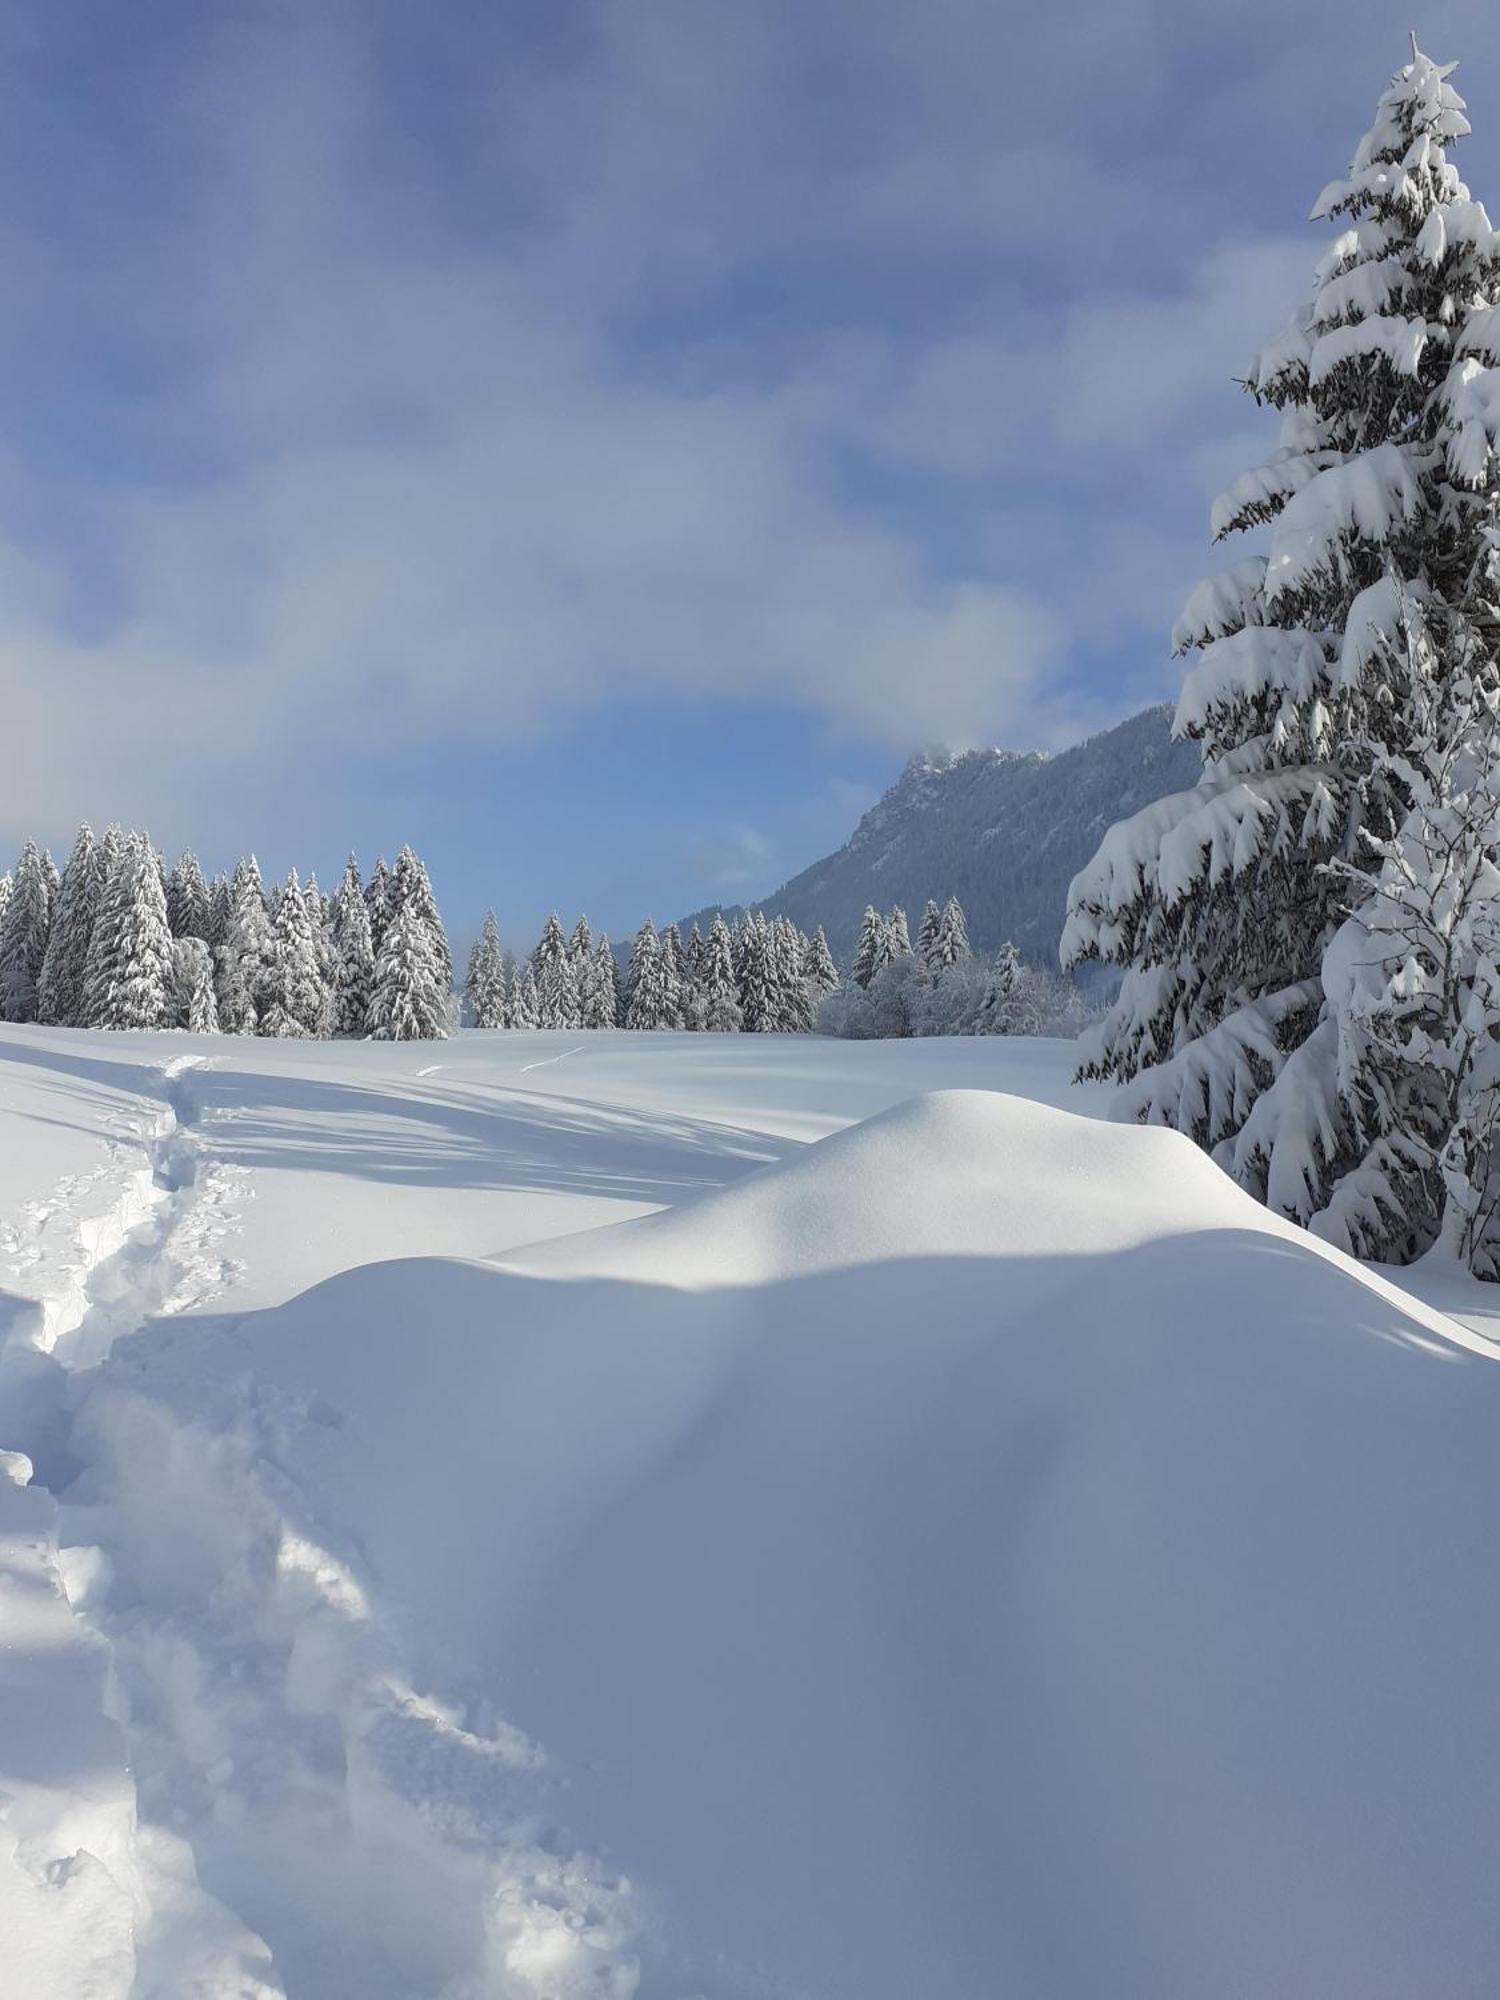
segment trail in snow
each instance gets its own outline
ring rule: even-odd
[[[7,2000],[100,1999],[272,2000],[283,1991],[266,1946],[200,1886],[190,1849],[173,1829],[142,1819],[113,1649],[94,1611],[110,1572],[103,1549],[75,1533],[53,1491],[80,1470],[69,1446],[75,1367],[136,1326],[147,1309],[171,1313],[208,1294],[208,1247],[229,1229],[222,1183],[209,1196],[221,1212],[210,1225],[189,1216],[179,1077],[203,1058],[187,1057],[159,1071],[163,1102],[120,1111],[104,1122],[116,1132],[98,1168],[62,1177],[47,1197],[25,1204],[0,1237],[0,1259],[27,1282],[34,1307],[12,1323],[0,1360],[0,1418],[5,1444],[28,1447],[0,1452],[0,1600],[6,1640],[0,1658],[0,1937],[4,1937]]]
[[[238,1209],[254,1195],[246,1169],[207,1157],[196,1127],[200,1110],[185,1081],[192,1073],[213,1067],[212,1059],[191,1053],[168,1062],[160,1071],[164,1100],[160,1125],[145,1143],[150,1173],[150,1207],[109,1256],[96,1262],[87,1275],[80,1313],[72,1325],[57,1328],[51,1350],[71,1369],[89,1368],[103,1360],[118,1339],[137,1330],[149,1319],[200,1309],[223,1292],[241,1268],[221,1247],[236,1230]]]
[[[189,1053],[155,1072],[161,1101],[139,1113],[104,1168],[33,1206],[1,1248],[35,1264],[86,1193],[92,1218],[55,1269],[61,1281],[9,1358],[25,1392],[0,1401],[7,1437],[26,1441],[38,1465],[13,1454],[0,1498],[0,1552],[11,1526],[32,1551],[32,1589],[63,1629],[37,1626],[38,1653],[77,1656],[80,1705],[104,1743],[102,1787],[80,1836],[76,1795],[32,1806],[24,1827],[28,1857],[61,1913],[51,1932],[77,1941],[7,1986],[7,2000],[57,2000],[61,1993],[241,2000],[291,1991],[323,2000],[491,2000],[627,2000],[637,1987],[629,1890],[546,1831],[555,1816],[554,1782],[537,1747],[491,1712],[419,1687],[380,1615],[356,1545],[338,1546],[286,1470],[293,1439],[338,1415],[246,1390],[211,1422],[140,1390],[135,1350],[171,1346],[179,1316],[212,1300],[235,1272],[224,1246],[254,1188],[250,1172],[212,1156],[213,1124],[234,1110],[202,1107],[193,1079],[211,1061]],[[77,1873],[67,1855],[104,1846],[94,1912],[58,1888]],[[0,1864],[0,1935],[9,1909],[37,1935],[36,1912],[10,1897]],[[234,1323],[198,1320],[188,1337],[232,1341]],[[26,1693],[14,1670],[0,1688],[14,1710]]]

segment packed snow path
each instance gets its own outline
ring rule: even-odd
[[[1500,1384],[1487,1341],[1263,1216],[1181,1140],[1085,1122],[1058,1044],[858,1045],[713,1037],[466,1035],[441,1051],[0,1030],[0,1923],[8,1998],[292,1995],[294,2000],[841,2000],[1358,1991],[1365,1997],[1492,1991],[1486,1857],[1500,1837],[1489,1672],[1500,1630],[1492,1563]]]

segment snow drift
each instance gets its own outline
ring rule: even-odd
[[[1176,1134],[1110,1126],[1012,1098],[967,1090],[922,1096],[682,1207],[485,1261],[417,1258],[353,1269],[265,1312],[164,1322],[115,1348],[76,1425],[93,1537],[111,1551],[121,1599],[154,1606],[150,1633],[113,1621],[128,1682],[172,1689],[179,1712],[138,1732],[146,1773],[192,1819],[202,1882],[269,1943],[291,1994],[827,1996],[827,2000],[1310,1993],[1489,1995],[1494,1964],[1489,1857],[1500,1840],[1492,1670],[1500,1640],[1495,1453],[1500,1373],[1450,1322],[1267,1216]],[[288,1837],[254,1843],[245,1816],[260,1810]],[[150,1667],[167,1627],[179,1654]]]

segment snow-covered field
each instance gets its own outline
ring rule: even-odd
[[[1493,1996],[1500,1753],[1500,1378],[1469,1289],[1423,1283],[1478,1333],[1267,1217],[1179,1137],[1100,1123],[1103,1095],[1069,1087],[1066,1045],[993,1039],[894,1044],[751,1037],[468,1035],[445,1045],[308,1044],[0,1029],[0,1447],[0,1496],[0,1987],[7,1999],[616,2000],[1203,2000],[1203,1996]]]

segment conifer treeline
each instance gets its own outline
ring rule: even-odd
[[[1085,1005],[1074,984],[1022,963],[1012,944],[987,961],[972,953],[963,907],[952,897],[943,908],[927,902],[914,948],[905,910],[866,910],[848,979],[842,982],[820,925],[809,938],[785,916],[743,915],[732,926],[716,914],[705,937],[696,923],[685,941],[675,923],[659,933],[649,920],[636,933],[623,979],[607,936],[594,937],[581,917],[569,938],[554,913],[534,950],[518,957],[503,950],[494,912],[488,912],[470,957],[463,993],[465,1017],[478,1028],[689,1030],[716,1032],[826,1033],[861,1038],[947,1034],[1077,1033]]]
[[[408,846],[390,870],[382,857],[366,882],[352,854],[331,898],[295,871],[268,892],[253,855],[209,883],[191,851],[168,870],[147,834],[111,827],[100,840],[84,825],[60,876],[49,854],[28,840],[12,875],[0,875],[0,1019],[53,1025],[246,1033],[272,1037],[418,1040],[445,1037],[458,1020],[450,947],[426,869]],[[568,936],[554,913],[533,950],[519,958],[504,951],[492,911],[472,948],[462,995],[464,1018],[478,1028],[685,1030],[870,1036],[1032,1032],[1073,1025],[1043,974],[1022,966],[1011,946],[989,962],[972,954],[962,907],[951,897],[944,908],[928,902],[913,946],[905,911],[866,911],[848,981],[841,981],[821,926],[809,938],[787,917],[714,918],[707,933],[641,925],[622,977],[608,936],[594,936],[584,916]]]
[[[475,1027],[736,1031],[796,1033],[814,1029],[820,1002],[838,986],[838,976],[821,926],[810,939],[786,918],[749,917],[731,927],[716,915],[705,938],[696,924],[685,941],[675,923],[659,933],[649,919],[637,931],[623,979],[607,936],[594,937],[584,916],[568,938],[556,913],[549,918],[535,950],[518,960],[503,952],[494,914],[489,912],[471,954],[464,991],[466,1015]]]
[[[100,840],[84,825],[61,876],[48,853],[27,840],[13,874],[0,877],[0,1017],[7,1021],[117,1029],[184,1029],[305,1038],[339,1035],[394,1040],[437,1038],[449,1031],[452,981],[451,952],[426,869],[410,847],[403,847],[392,871],[382,857],[366,884],[352,854],[333,898],[325,898],[312,875],[304,886],[295,869],[268,893],[253,855],[209,883],[193,853],[184,853],[169,873],[148,835],[112,826]]]

